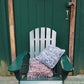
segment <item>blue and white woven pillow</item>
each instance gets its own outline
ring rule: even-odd
[[[47,66],[52,69],[52,68],[56,67],[55,66],[58,62],[61,56],[64,54],[65,50],[66,49],[60,49],[59,47],[55,47],[55,46],[50,45],[46,47],[36,58],[36,59]]]

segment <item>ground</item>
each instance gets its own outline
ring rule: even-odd
[[[75,76],[68,76],[64,83],[65,84],[84,84],[84,75],[79,75]],[[14,76],[6,76],[8,77],[4,76],[2,77],[0,77],[0,84],[18,84],[18,82],[15,78]]]
[[[68,76],[67,79],[66,79],[64,84],[84,84],[84,75],[78,75],[76,76]]]

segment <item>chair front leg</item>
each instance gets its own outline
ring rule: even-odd
[[[19,71],[15,71],[14,73],[17,80],[20,81],[22,78],[21,70],[17,70]]]

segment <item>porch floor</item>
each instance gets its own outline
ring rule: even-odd
[[[84,84],[84,75],[79,75],[75,76],[68,76],[64,82],[64,84]],[[15,78],[14,76],[0,76],[0,84],[18,84],[18,82]]]

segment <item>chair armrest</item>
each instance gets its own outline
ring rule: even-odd
[[[75,69],[73,67],[69,60],[68,56],[64,55],[66,56],[62,56],[61,59],[61,66],[64,71],[71,71]]]
[[[8,68],[8,71],[14,72],[19,70],[22,64],[23,60],[23,58],[29,53],[26,51],[22,53],[16,57],[16,58]]]

